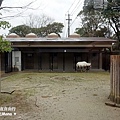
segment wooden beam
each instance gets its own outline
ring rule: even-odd
[[[65,44],[59,45],[21,45],[17,44],[19,45],[12,45],[12,47],[94,47],[92,48],[99,47],[110,47],[111,49],[111,45],[63,45]]]

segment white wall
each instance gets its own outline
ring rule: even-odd
[[[19,71],[21,71],[21,51],[12,51],[12,67],[14,68],[18,68]]]

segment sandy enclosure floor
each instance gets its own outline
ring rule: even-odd
[[[5,91],[10,92],[14,90],[16,90],[10,95],[6,94],[2,94],[0,97],[1,97],[0,102],[0,106],[7,106],[16,107],[16,115],[10,116],[0,116],[0,120],[120,120],[120,108],[106,106],[105,103],[106,102],[110,92],[110,74],[107,72],[100,72],[78,73],[50,73],[22,72],[23,73],[19,73],[3,78],[2,79],[2,91]]]

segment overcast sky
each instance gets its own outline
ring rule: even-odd
[[[67,33],[67,20],[66,22],[68,11],[71,15],[71,20],[72,18],[71,25],[71,34],[73,33],[76,27],[79,27],[80,23],[80,18],[78,18],[76,17],[80,10],[82,10],[83,5],[84,1],[85,0],[4,0],[2,6],[11,6],[9,7],[16,6],[24,6],[33,1],[36,1],[28,7],[32,8],[34,9],[22,9],[24,10],[18,9],[14,9],[10,10],[10,9],[3,10],[1,11],[2,15],[1,17],[12,16],[19,14],[17,15],[19,16],[15,17],[6,18],[3,20],[6,20],[10,22],[12,26],[13,27],[19,25],[24,24],[28,16],[32,13],[36,15],[45,14],[50,17],[54,19],[56,23],[57,22],[62,22],[64,25],[65,26],[63,30],[63,37],[65,37]],[[1,30],[1,34],[7,34],[8,32],[7,30],[7,33],[5,29],[5,31]],[[20,16],[19,13],[22,13]]]

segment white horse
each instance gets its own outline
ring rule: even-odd
[[[90,70],[91,64],[92,63],[88,63],[85,61],[81,61],[83,62],[77,62],[76,66],[77,70],[83,71],[87,71]]]

